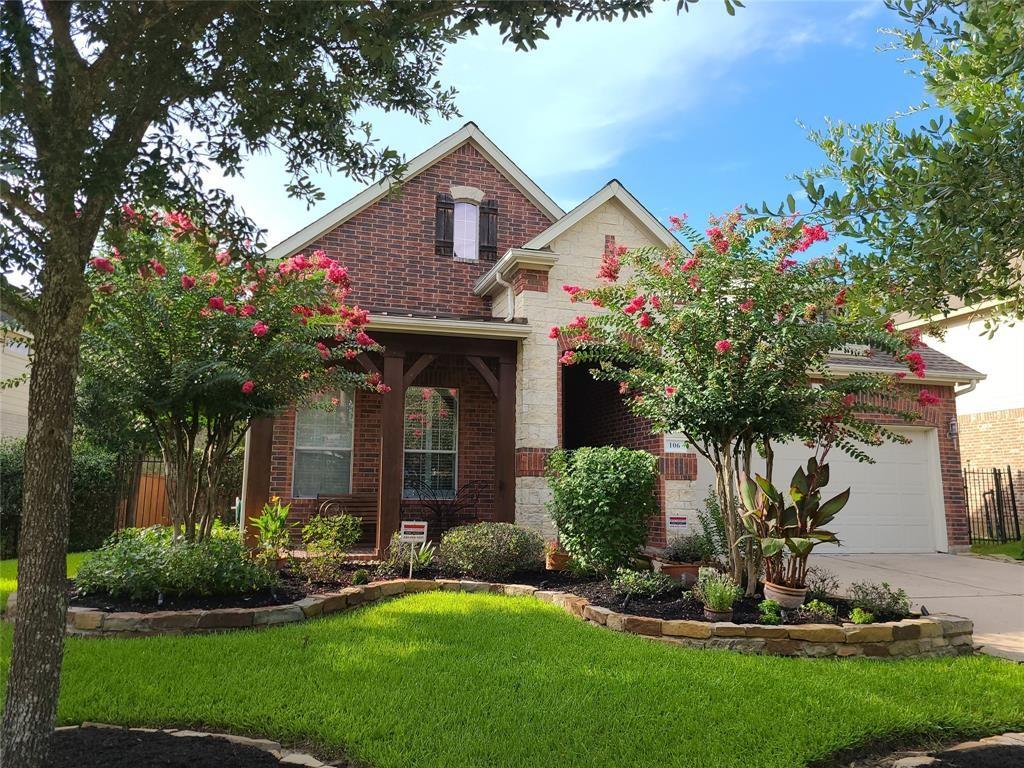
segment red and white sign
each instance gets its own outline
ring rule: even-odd
[[[666,515],[666,531],[669,536],[684,534],[688,531],[688,515],[683,514],[670,513]]]
[[[402,521],[399,533],[399,539],[401,543],[420,544],[427,542],[427,523],[422,521]]]

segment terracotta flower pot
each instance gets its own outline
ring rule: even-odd
[[[732,621],[733,615],[732,609],[725,611],[715,611],[705,606],[704,611],[704,615],[707,620],[717,622],[728,622]]]
[[[569,567],[570,557],[566,551],[559,549],[547,551],[545,559],[546,569],[550,571],[564,571]]]
[[[697,579],[699,570],[704,565],[701,563],[677,563],[655,559],[652,561],[654,570],[667,575],[684,586],[689,586],[695,583]]]
[[[794,609],[799,607],[803,604],[806,597],[807,587],[796,588],[778,585],[766,581],[764,584],[764,595],[766,599],[770,599],[778,602],[781,607],[788,609]]]

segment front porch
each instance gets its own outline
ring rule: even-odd
[[[333,416],[293,409],[252,424],[247,440],[244,507],[246,520],[259,515],[264,504],[274,495],[290,505],[296,546],[302,522],[319,512],[353,514],[364,520],[358,554],[377,557],[387,546],[403,519],[427,519],[431,538],[437,540],[445,527],[474,520],[514,521],[515,515],[515,438],[517,337],[528,329],[523,324],[445,320],[442,334],[385,329],[372,333],[385,349],[381,354],[360,355],[359,362],[367,372],[378,373],[390,390],[384,394],[365,392],[343,393]],[[459,491],[464,502],[458,514],[439,521],[438,514]],[[464,325],[479,333],[490,330],[499,337],[454,335]]]

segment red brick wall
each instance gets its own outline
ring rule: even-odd
[[[541,270],[518,269],[508,281],[513,287],[514,294],[518,295],[525,291],[530,291],[546,293],[548,290],[548,273]]]
[[[552,222],[470,144],[466,144],[404,184],[397,199],[386,196],[304,249],[305,254],[320,248],[349,268],[353,281],[351,301],[372,310],[404,310],[483,317],[490,316],[490,298],[473,295],[474,281],[492,266],[491,262],[466,262],[435,254],[435,224],[436,194],[448,192],[453,184],[477,187],[498,204],[498,258],[509,248],[518,247],[548,227]]]
[[[490,519],[494,516],[495,490],[495,433],[496,403],[490,389],[475,369],[465,361],[442,357],[422,372],[412,386],[454,387],[459,390],[458,480],[459,486],[478,479],[483,486],[479,499],[479,519]],[[375,497],[379,491],[381,424],[381,399],[379,395],[359,391],[355,395],[352,495],[370,494]],[[270,494],[280,496],[285,503],[292,503],[292,519],[301,522],[316,512],[316,499],[292,499],[292,466],[294,446],[295,411],[291,409],[274,419]],[[417,515],[416,501],[403,502],[403,517]]]
[[[974,469],[1004,468],[1009,465],[1015,471],[1024,471],[1024,407],[983,413],[959,415],[958,419],[961,460],[964,466]]]
[[[952,547],[969,545],[968,521],[961,466],[960,449],[956,440],[949,436],[949,422],[956,419],[956,405],[952,387],[907,383],[902,388],[905,394],[894,402],[891,398],[883,402],[895,409],[919,411],[922,415],[919,420],[908,423],[897,417],[880,414],[865,414],[874,421],[887,426],[931,426],[936,428],[938,440],[940,468],[944,497],[948,544]],[[937,405],[921,408],[916,400],[921,389],[926,389],[941,399]]]
[[[545,476],[547,461],[553,450],[548,448],[517,448],[515,452],[516,462],[516,469],[515,473],[517,477],[540,477]]]

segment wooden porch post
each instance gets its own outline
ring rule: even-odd
[[[243,497],[244,542],[248,547],[255,547],[257,536],[251,518],[260,516],[264,505],[269,501],[271,474],[271,461],[273,437],[273,417],[265,417],[252,420],[246,442],[245,466],[244,468],[245,482]]]
[[[397,350],[385,350],[382,375],[383,383],[391,388],[383,397],[381,424],[381,458],[377,530],[377,547],[379,555],[384,553],[389,544],[393,534],[399,527],[403,482],[404,426],[403,422],[404,400],[404,353]]]
[[[516,396],[516,360],[502,357],[499,362],[499,369],[496,411],[496,448],[495,452],[497,485],[496,504],[496,520],[503,522],[515,522],[515,418]]]

